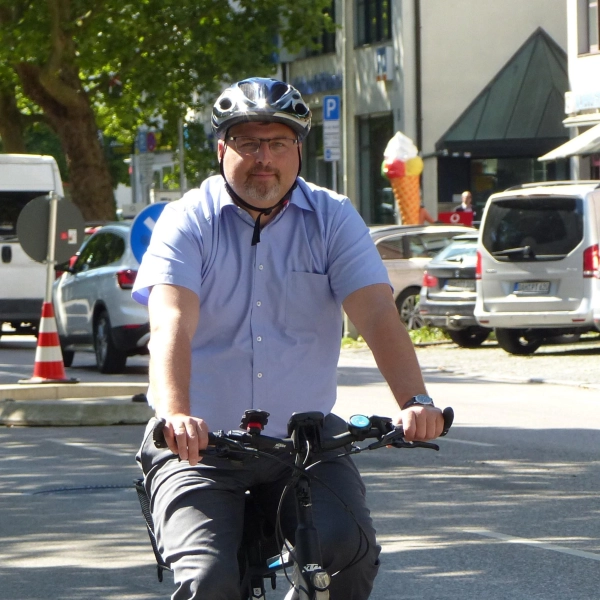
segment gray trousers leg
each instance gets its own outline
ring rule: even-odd
[[[247,459],[242,462],[206,456],[199,465],[191,468],[187,462],[180,462],[167,450],[157,450],[147,436],[137,456],[145,475],[145,484],[150,500],[159,552],[173,570],[177,588],[171,600],[236,600],[240,598],[237,552],[241,541],[246,490],[251,489],[255,498],[273,522],[281,493],[290,476],[289,467],[271,459]],[[310,472],[318,478],[312,485],[314,519],[319,535],[323,557],[323,565],[333,577],[331,588],[331,600],[365,600],[369,597],[378,568],[379,550],[366,502],[364,485],[354,464],[348,457],[315,466]],[[282,514],[282,526],[285,536],[293,542],[296,518],[291,492],[285,496]],[[325,421],[327,436],[340,432],[340,419],[330,414]],[[343,500],[342,504],[331,489]]]

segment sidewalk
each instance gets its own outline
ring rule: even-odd
[[[154,415],[145,398],[147,383],[122,383],[118,384],[96,382],[92,383],[0,385],[0,425],[11,426],[78,426],[132,424],[143,424]]]
[[[115,383],[84,382],[72,384],[18,384],[0,385],[0,426],[86,426],[146,423],[154,414],[145,399],[148,383]],[[531,360],[525,369],[523,363],[499,350],[460,350],[462,356],[468,358],[461,367],[456,367],[456,358],[448,359],[433,349],[418,348],[417,352],[428,387],[444,385],[443,394],[447,395],[450,390],[446,387],[449,382],[456,383],[519,384],[547,384],[560,387],[583,388],[594,392],[600,388],[597,381],[582,380],[574,372],[571,379],[563,378],[556,372],[555,359],[541,371],[533,370]],[[390,413],[398,409],[390,391],[378,370],[370,349],[342,349],[338,367],[338,403],[335,411],[350,414],[364,410],[365,397],[375,392]],[[589,360],[597,361],[597,355],[570,357],[566,360],[580,362]],[[545,362],[545,357],[537,356],[536,363]],[[505,363],[509,366],[500,368]]]

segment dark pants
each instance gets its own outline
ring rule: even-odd
[[[268,458],[246,458],[243,462],[207,456],[193,468],[185,461],[180,462],[167,450],[157,450],[147,434],[137,457],[144,472],[146,489],[150,499],[159,551],[173,570],[177,587],[172,600],[236,600],[240,597],[237,554],[242,534],[246,490],[250,489],[258,504],[273,523],[281,495],[291,473],[290,467]],[[332,600],[365,600],[369,597],[379,564],[375,533],[365,501],[365,488],[357,469],[349,456],[315,466],[310,472],[326,484],[314,481],[311,488],[314,520],[320,539],[324,567],[332,575],[360,558],[357,563],[333,577],[330,588]],[[286,538],[293,542],[296,523],[296,516],[292,493],[287,493],[281,515],[282,530]],[[324,436],[334,435],[345,429],[345,424],[336,416],[330,415],[325,419]],[[346,510],[338,498],[328,488],[335,491],[352,512]],[[361,534],[356,522],[360,524],[368,540]],[[290,458],[278,455],[289,464]]]

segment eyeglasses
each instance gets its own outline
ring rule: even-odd
[[[239,153],[245,155],[252,155],[258,153],[262,143],[267,143],[270,151],[274,156],[281,156],[286,154],[298,144],[298,140],[284,137],[274,138],[263,138],[238,136],[236,137],[228,137],[227,140],[232,142]]]

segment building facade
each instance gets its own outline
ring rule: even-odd
[[[568,68],[570,89],[565,95],[565,113],[563,123],[568,132],[569,142],[556,148],[541,158],[542,162],[555,163],[559,165],[570,164],[572,179],[600,179],[600,14],[598,0],[566,0],[568,31]]]
[[[388,181],[381,174],[384,147],[396,131],[401,131],[414,141],[425,161],[422,183],[424,204],[433,215],[452,206],[462,191],[469,188],[480,206],[493,191],[521,182],[568,176],[568,164],[538,162],[538,157],[568,140],[564,124],[564,94],[568,91],[566,6],[564,0],[388,0],[334,0],[331,9],[339,30],[322,38],[322,51],[291,56],[282,53],[281,76],[300,89],[314,114],[314,129],[304,145],[304,175],[320,184],[335,187],[350,197],[368,224],[395,222],[394,203]],[[341,98],[341,160],[328,162],[323,132],[323,98],[333,95]]]

